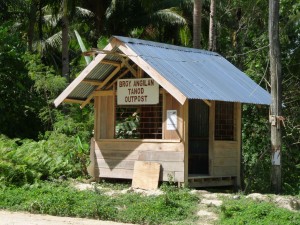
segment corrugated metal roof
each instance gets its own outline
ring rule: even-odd
[[[188,99],[200,99],[226,101],[269,105],[271,102],[271,97],[269,93],[262,88],[232,64],[217,53],[196,49],[176,46],[149,41],[118,36],[114,36],[111,40],[115,38],[122,42],[125,46],[133,51],[136,55],[128,55],[129,58],[136,57],[140,57],[145,61],[181,93]],[[74,81],[75,85],[70,85],[55,101],[56,106],[60,104],[62,99],[86,100],[97,87],[91,83],[81,82],[85,80],[92,80],[103,81],[113,72],[116,67],[112,65],[103,63],[94,64],[88,72],[84,71],[80,74],[80,82]],[[121,63],[121,55],[107,54],[103,60],[108,60]],[[111,51],[114,52],[120,52],[117,44]]]
[[[260,104],[271,104],[271,97],[269,93],[259,86],[245,74],[224,58],[217,53],[195,49],[176,46],[172,45],[162,44],[154,42],[116,36],[116,38],[123,42],[139,56],[147,62],[184,95],[189,99],[201,99],[227,101]]]
[[[93,80],[102,81],[106,78],[114,71],[116,67],[112,65],[99,63],[89,72],[85,78],[85,79],[89,80]],[[68,96],[69,100],[70,99],[84,100],[88,98],[91,93],[95,90],[96,90],[97,86],[82,82],[76,86]],[[108,60],[121,63],[121,61],[120,56],[110,55],[106,55],[104,59],[104,60]],[[116,47],[111,50],[115,52],[119,49],[117,48]]]

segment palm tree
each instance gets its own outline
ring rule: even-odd
[[[193,47],[196,48],[200,48],[201,46],[201,25],[202,7],[202,0],[194,0],[193,18]]]
[[[70,81],[69,70],[69,28],[68,9],[68,0],[63,0],[62,5],[62,12],[63,10],[61,21],[62,19],[62,76],[64,76],[68,82]]]
[[[123,1],[117,0],[113,0],[107,10],[106,17],[108,33],[112,33],[122,35],[138,37],[153,40],[177,44],[181,44],[180,31],[184,29],[188,32],[188,20],[185,18],[181,5],[187,2],[180,0],[168,1],[166,0],[155,2],[148,0],[141,0],[137,1],[133,0]]]
[[[210,7],[210,16],[209,33],[209,48],[208,46],[209,51],[216,51],[216,35],[215,24],[215,20],[216,2],[218,0],[211,0]]]
[[[30,7],[29,19],[28,32],[28,49],[31,53],[33,50],[34,32],[34,30],[36,22],[36,18],[38,1],[36,0],[31,0]]]

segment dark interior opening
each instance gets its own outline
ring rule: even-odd
[[[189,150],[188,170],[189,174],[208,175],[209,173],[209,167],[208,163],[209,159],[209,107],[206,103],[201,100],[189,100]]]

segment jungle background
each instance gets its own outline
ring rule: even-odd
[[[92,136],[93,124],[93,106],[89,105],[81,110],[77,104],[64,104],[58,108],[54,108],[53,101],[61,92],[85,67],[86,63],[75,35],[74,30],[78,31],[87,49],[92,47],[103,48],[111,35],[126,36],[190,47],[193,47],[193,0],[162,0],[158,1],[140,0],[75,0],[71,1],[31,0],[0,0],[0,155],[0,184],[21,186],[25,184],[32,184],[39,180],[51,180],[63,175],[71,178],[86,177],[89,154],[89,141]],[[268,1],[229,0],[216,2],[216,51],[222,55],[263,87],[270,92],[268,24]],[[283,114],[285,118],[283,132],[282,170],[283,192],[289,194],[299,194],[300,186],[300,40],[300,2],[296,0],[280,0],[280,33],[283,86]],[[256,106],[243,104],[243,158],[242,163],[244,183],[242,188],[246,192],[257,192],[268,193],[270,189],[270,170],[271,166],[270,127],[268,120],[269,110],[268,106]],[[202,0],[201,49],[209,49],[208,43],[210,4],[210,0]]]

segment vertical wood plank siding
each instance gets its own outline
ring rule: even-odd
[[[235,141],[213,141],[212,145],[212,159],[211,157],[212,165],[212,169],[211,174],[214,176],[237,176],[237,185],[240,185],[240,171],[241,149],[241,104],[236,102],[234,107],[235,111],[234,115],[235,119],[234,124],[235,122]]]
[[[132,179],[133,174],[134,162],[137,160],[157,162],[161,164],[161,168],[160,181],[167,181],[171,179],[177,182],[187,182],[188,176],[188,132],[187,128],[188,114],[188,102],[183,106],[168,93],[164,91],[163,104],[163,139],[114,139],[114,113],[114,96],[99,96],[95,97],[95,139],[92,139],[91,148],[92,153],[91,156],[95,177],[106,178],[111,178]],[[209,175],[213,177],[220,177],[233,176],[237,177],[237,184],[240,185],[241,133],[241,104],[235,102],[235,137],[234,141],[218,141],[214,140],[214,129],[215,118],[214,114],[215,108],[215,103],[213,100],[210,108],[209,151]],[[177,110],[177,119],[178,128],[175,132],[166,130],[166,111],[171,110]]]
[[[183,112],[182,107],[178,101],[169,94],[166,93],[163,99],[163,113],[166,114],[166,109],[172,109],[177,110],[178,123],[178,129],[175,131],[167,131],[165,124],[166,116],[164,116],[163,126],[164,132],[164,139],[114,139],[114,107],[114,96],[100,96],[95,98],[95,139],[92,139],[91,150],[95,153],[91,155],[91,161],[94,166],[95,176],[102,178],[115,178],[132,179],[134,163],[137,160],[157,162],[161,164],[161,169],[160,180],[165,181],[172,179],[177,182],[184,182],[184,144],[181,139],[183,138]]]

